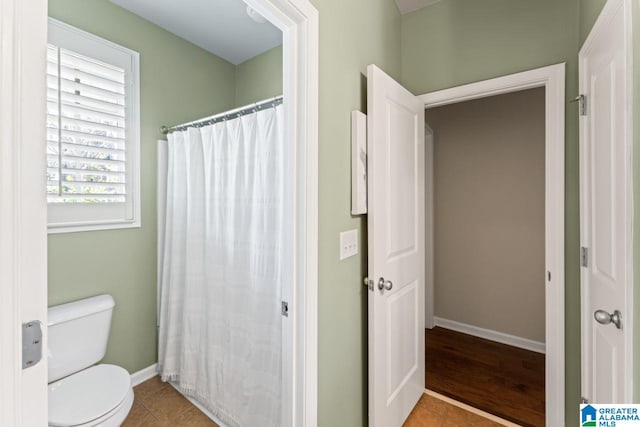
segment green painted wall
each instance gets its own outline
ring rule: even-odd
[[[277,96],[282,94],[283,78],[283,67],[282,46],[279,46],[236,66],[236,106],[243,106],[248,104]]]
[[[577,60],[579,29],[579,17],[578,0],[550,0],[528,1],[498,0],[446,0],[402,17],[402,82],[415,93],[419,94],[562,62],[567,63],[566,98],[571,99],[577,95]],[[576,104],[567,104],[566,125],[566,204],[565,208],[566,246],[565,251],[566,273],[565,277],[566,343],[566,425],[577,424],[577,407],[580,395],[580,317],[578,250],[579,246],[578,126]]]
[[[607,0],[579,0],[579,44],[582,46],[601,11]]]
[[[156,140],[163,136],[157,131],[160,125],[181,123],[231,108],[235,106],[235,66],[104,0],[49,0],[50,16],[139,52],[141,67],[141,172],[142,228],[49,235],[49,304],[54,305],[102,293],[111,293],[116,301],[110,341],[105,362],[118,364],[133,372],[155,363],[157,355],[156,316]]]
[[[365,275],[366,249],[365,241],[366,221],[364,216],[351,217],[350,209],[350,111],[355,110],[366,111],[366,65],[375,63],[396,78],[400,79],[400,17],[393,0],[311,0],[320,13],[320,34],[319,177],[319,404],[318,426],[323,427],[354,427],[367,425],[367,295],[361,283]],[[356,256],[339,262],[338,233],[343,230],[358,229],[360,240],[360,253]]]

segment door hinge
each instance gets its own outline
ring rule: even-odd
[[[282,316],[287,317],[288,317],[289,309],[288,302],[284,301],[281,301],[281,312]]]
[[[26,369],[34,366],[39,363],[42,358],[42,322],[35,320],[22,324],[22,369]]]
[[[575,99],[571,101],[571,103],[576,102],[578,103],[580,116],[586,116],[587,114],[587,99],[586,95],[580,94],[580,95],[575,98]]]
[[[580,250],[580,263],[582,267],[588,267],[589,257],[589,252],[587,247],[581,247]]]

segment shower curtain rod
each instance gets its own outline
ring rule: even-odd
[[[161,126],[160,132],[165,135],[172,132],[185,130],[190,127],[201,127],[217,123],[226,120],[238,118],[245,115],[250,114],[263,109],[275,107],[283,103],[283,95],[275,97],[244,106],[228,111],[194,121],[170,127],[165,126]]]

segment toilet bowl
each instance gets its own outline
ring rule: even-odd
[[[101,364],[89,368],[49,384],[48,391],[50,408],[48,425],[52,427],[91,426],[116,427],[121,425],[131,409],[134,397],[129,374],[126,370],[117,366],[105,364]]]
[[[130,375],[126,370],[119,366],[107,364],[97,364],[105,355],[112,313],[115,304],[113,298],[108,294],[49,308],[48,330],[49,334],[49,383],[48,388],[49,404],[48,427],[119,427],[125,420],[132,406],[134,398]]]

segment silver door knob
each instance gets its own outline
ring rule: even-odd
[[[594,314],[595,320],[599,323],[605,325],[612,323],[615,325],[617,329],[622,329],[621,312],[618,310],[616,310],[611,314],[604,310],[597,310]]]
[[[378,289],[382,291],[382,290],[386,290],[388,291],[392,289],[393,285],[394,284],[390,281],[386,281],[383,277],[381,277],[378,282]]]

